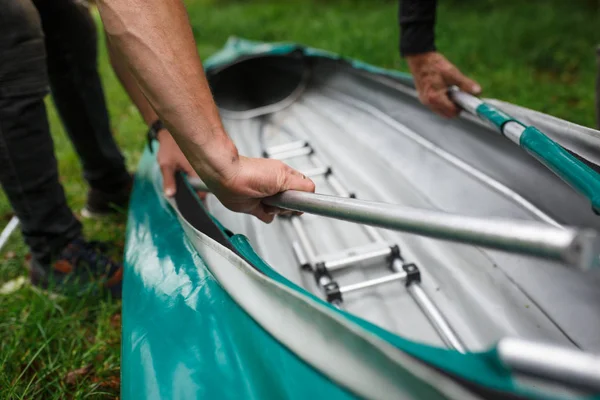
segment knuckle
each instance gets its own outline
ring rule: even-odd
[[[436,93],[430,92],[428,93],[426,93],[424,97],[424,104],[429,105],[433,105],[438,103],[439,101],[439,97]]]

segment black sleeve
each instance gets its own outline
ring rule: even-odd
[[[400,0],[399,8],[400,40],[400,52],[403,57],[409,55],[422,53],[436,50],[435,43],[435,33],[434,35],[437,0]]]

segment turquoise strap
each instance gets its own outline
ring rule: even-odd
[[[502,134],[502,129],[505,123],[512,121],[516,122],[522,125],[521,123],[512,117],[498,109],[492,106],[485,103],[483,103],[477,107],[476,111],[478,116],[483,119],[488,121],[498,128],[498,129]]]
[[[568,152],[562,147],[553,141],[536,128],[530,126],[525,129],[520,139],[520,146],[559,176],[572,187],[582,193],[591,201],[593,209],[597,212],[600,211],[600,175]]]

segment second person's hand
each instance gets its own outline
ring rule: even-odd
[[[441,54],[437,52],[428,52],[426,53],[411,55],[406,57],[409,67],[414,78],[416,88],[418,92],[420,101],[435,112],[447,118],[451,118],[457,116],[461,110],[451,100],[448,96],[448,90],[451,86],[456,85],[462,90],[473,95],[477,95],[481,93],[481,87],[474,81],[463,75],[458,68],[449,61]]]

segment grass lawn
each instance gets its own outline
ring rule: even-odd
[[[545,112],[583,125],[594,126],[595,45],[600,44],[600,33],[597,28],[599,7],[596,1],[515,1],[483,0],[477,1],[440,1],[437,31],[438,47],[467,74],[480,82],[486,96],[498,98]],[[92,297],[75,301],[46,295],[26,285],[0,297],[0,398],[111,398],[118,395],[120,355],[120,304],[102,301]],[[407,70],[397,53],[398,34],[396,1],[342,0],[267,1],[187,0],[190,16],[201,57],[205,57],[219,49],[230,35],[265,41],[293,41],[325,49],[384,67]],[[111,71],[102,44],[99,62],[112,119],[112,128],[132,170],[143,151],[145,127]],[[84,204],[87,188],[81,177],[80,165],[49,98],[48,108],[62,180],[70,203],[77,213]],[[0,287],[7,293],[6,283],[25,276],[23,264],[26,249],[19,235],[15,234],[0,255]],[[114,242],[120,250],[123,246],[125,216],[103,221],[84,221],[85,232],[90,238]],[[9,221],[11,210],[6,198],[0,192],[0,227]],[[72,372],[82,368],[86,371]]]

